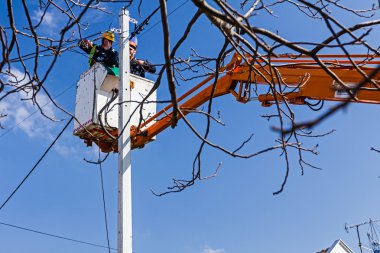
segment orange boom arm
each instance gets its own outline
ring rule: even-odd
[[[298,57],[292,60],[289,55],[271,60],[271,66],[262,62],[252,66],[246,63],[241,64],[241,56],[234,57],[230,63],[219,70],[226,73],[214,83],[214,74],[208,77],[178,99],[179,103],[186,99],[179,107],[185,115],[202,105],[212,97],[217,97],[231,93],[240,102],[245,103],[249,101],[249,89],[251,84],[267,85],[274,84],[282,86],[292,91],[279,94],[260,94],[257,99],[265,106],[269,106],[275,101],[287,101],[294,104],[305,104],[305,99],[339,101],[346,101],[355,102],[380,104],[380,73],[372,75],[371,82],[363,82],[370,76],[380,62],[376,60],[360,60],[366,59],[367,55],[355,55],[351,56],[352,61],[348,60],[346,56],[336,55],[320,55],[318,59],[323,59],[324,64],[330,73],[320,67],[311,57]],[[169,105],[142,124],[138,132],[135,126],[131,127],[132,148],[142,147],[155,136],[170,126],[172,113],[167,113],[173,106]],[[152,121],[165,114],[158,121],[146,127]],[[334,80],[333,76],[342,82],[345,86]],[[356,70],[352,63],[360,67]],[[194,91],[203,89],[194,95]],[[362,85],[357,87],[363,81]],[[203,86],[210,84],[205,88]]]

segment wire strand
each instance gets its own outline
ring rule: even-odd
[[[102,162],[101,160],[100,147],[98,151],[99,156],[98,160],[99,164],[100,177],[101,181],[102,197],[103,203],[104,216],[106,232],[107,241],[108,249],[109,253],[111,252],[110,249],[110,243],[109,236],[108,223],[106,207],[105,197],[104,184],[102,166]]]
[[[9,196],[3,203],[0,207],[0,210],[3,210],[2,209],[14,195],[20,188],[29,177],[43,159],[54,145],[66,129],[73,119],[73,117],[71,117],[68,121],[64,127],[54,140],[46,150],[37,162],[23,179],[13,191]]]
[[[191,0],[186,0],[183,2],[173,10],[172,11],[168,13],[168,17],[169,16],[185,5],[185,4],[189,2]],[[161,18],[160,20],[153,24],[151,27],[140,34],[139,37],[141,37],[157,26],[161,21]]]
[[[95,36],[99,34],[101,34],[101,32],[97,32],[93,34],[92,34],[80,39],[75,39],[71,41],[63,43],[62,46],[63,50],[66,46],[67,47],[79,42],[82,39],[87,39]],[[33,52],[17,57],[15,57],[9,60],[11,62],[19,62],[20,60],[20,58],[24,59],[24,57],[35,57],[36,53],[34,52]],[[40,51],[38,52],[40,53],[47,52],[52,50],[51,48],[47,48]]]
[[[6,130],[5,131],[5,132],[0,135],[0,139],[6,135],[13,129],[17,127],[26,120],[33,116],[34,115],[41,110],[35,110],[26,117],[12,126]],[[62,91],[54,97],[52,98],[55,99],[61,96],[68,91],[73,88],[76,84],[75,83],[69,86],[69,87]],[[52,102],[50,101],[48,101],[48,102],[41,106],[41,109],[45,107],[46,106]]]
[[[8,223],[0,222],[0,225],[6,226],[22,230],[39,234],[43,235],[60,239],[73,242],[84,244],[96,247],[104,248],[108,248],[110,250],[117,250],[117,249],[93,243],[66,237],[53,234],[40,231],[32,229],[14,225]]]

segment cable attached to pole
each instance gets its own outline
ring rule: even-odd
[[[133,32],[131,32],[130,39],[131,39],[141,32],[142,31],[144,30],[146,25],[148,25],[151,18],[160,8],[160,6],[156,8],[142,23],[136,26],[135,24],[135,28]]]
[[[168,13],[168,17],[182,7],[191,0],[186,0],[183,2],[173,10],[172,11]],[[141,36],[145,34],[158,25],[161,21],[159,21],[154,24],[148,29],[143,33],[142,32]]]

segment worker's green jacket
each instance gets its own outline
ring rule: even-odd
[[[89,56],[89,63],[91,67],[95,62],[103,63],[106,66],[111,68],[114,67],[119,67],[119,63],[118,52],[111,48],[108,50],[103,49],[103,47],[99,45],[95,45],[91,48],[86,47],[84,43],[79,43],[79,47],[85,52],[90,55]]]

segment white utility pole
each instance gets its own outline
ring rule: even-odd
[[[119,115],[118,128],[119,132],[118,149],[119,154],[118,169],[118,253],[132,253],[132,202],[131,169],[131,151],[130,128],[130,124],[127,123],[130,117],[130,103],[125,103],[125,101],[130,101],[131,96],[130,83],[130,78],[129,35],[129,12],[124,6],[119,13],[120,34],[119,45],[120,58],[119,71],[119,100],[120,104],[119,109]]]

